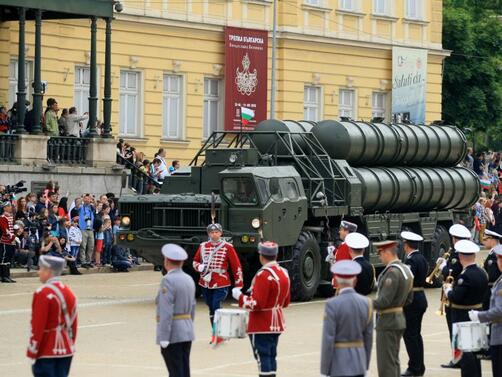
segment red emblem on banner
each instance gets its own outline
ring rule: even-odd
[[[256,125],[267,118],[267,89],[268,31],[229,27],[225,27],[225,130],[232,131],[247,130],[253,130]]]

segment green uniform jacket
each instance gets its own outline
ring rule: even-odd
[[[379,311],[383,311],[387,309],[400,308],[411,303],[413,299],[413,275],[408,266],[397,260],[387,265],[378,278],[378,283],[377,294],[373,304],[374,308],[377,313],[376,322],[376,330],[402,330],[406,328],[406,322],[403,310],[389,313],[379,314]]]

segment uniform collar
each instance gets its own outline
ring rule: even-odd
[[[277,261],[271,261],[262,266],[262,268],[271,267],[278,264]]]
[[[493,255],[494,253],[494,249],[496,248],[492,248],[489,252],[488,256],[489,255]]]
[[[407,255],[407,259],[411,258],[412,255],[419,252],[417,251],[419,250],[414,250]]]
[[[45,284],[50,284],[55,282],[59,282],[60,280],[60,276],[55,276],[57,277],[53,277],[47,280]]]
[[[364,258],[364,256],[363,255],[359,255],[357,256],[356,256],[351,260],[355,261],[355,260],[360,258]]]
[[[181,268],[177,268],[175,269],[170,270],[166,273],[169,274],[175,272],[181,271]]]
[[[355,289],[351,287],[347,287],[340,289],[339,294],[339,295],[344,294],[355,293]]]

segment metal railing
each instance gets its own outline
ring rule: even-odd
[[[15,147],[16,141],[19,137],[17,135],[7,134],[0,134],[0,163],[11,163],[15,162]]]
[[[57,164],[84,165],[88,165],[87,156],[87,150],[90,139],[86,138],[66,137],[52,137],[48,140],[47,151],[47,157],[48,161]]]
[[[140,170],[137,166],[118,154],[117,155],[117,163],[125,166],[125,168],[130,170],[131,172],[128,178],[129,180],[128,184],[130,188],[134,189],[138,194],[147,194],[151,193],[153,188],[160,188],[161,184],[144,172]]]

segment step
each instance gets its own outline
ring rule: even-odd
[[[33,271],[27,272],[26,269],[16,268],[11,269],[11,277],[15,279],[21,278],[32,277],[38,277],[38,271]],[[87,269],[85,268],[79,268],[79,271],[83,274],[109,273],[114,272],[110,266],[106,266],[104,267],[95,267]],[[153,271],[155,265],[148,263],[143,263],[140,265],[135,265],[129,269],[130,272],[139,271]],[[69,275],[69,270],[65,270],[62,275]]]

